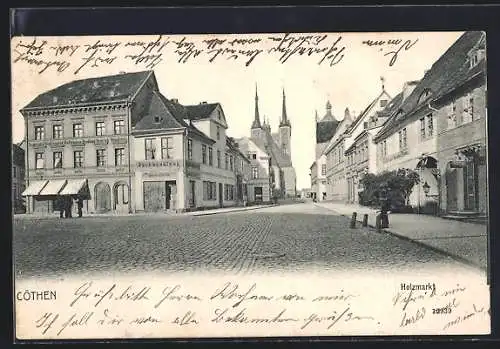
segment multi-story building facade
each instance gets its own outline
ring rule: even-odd
[[[348,192],[347,187],[347,183],[345,173],[345,143],[346,133],[353,120],[352,119],[349,109],[345,108],[344,117],[338,126],[334,135],[324,150],[324,154],[326,154],[327,162],[327,169],[326,173],[327,177],[327,195],[331,200],[340,201],[346,201]]]
[[[360,187],[359,182],[365,173],[376,171],[376,148],[372,141],[373,137],[387,119],[385,115],[380,113],[388,104],[391,99],[390,95],[385,90],[384,85],[382,85],[382,91],[365,109],[352,123],[346,132],[344,137],[345,141],[344,145],[345,149],[345,173],[347,185],[347,201],[356,203],[359,202],[358,192],[364,189]]]
[[[315,159],[310,168],[311,172],[311,187],[314,193],[315,198],[320,201],[332,199],[328,196],[327,189],[327,157],[324,151],[327,146],[334,135],[337,129],[339,122],[333,114],[332,111],[332,106],[329,100],[327,102],[325,115],[319,120],[316,112],[315,120],[316,124],[315,133],[316,138],[315,151]]]
[[[250,138],[246,137],[238,140],[239,148],[244,155],[250,160],[250,176],[248,182],[248,188],[247,193],[249,202],[255,202],[259,203],[264,202],[271,202],[273,193],[273,184],[271,156]]]
[[[374,138],[378,148],[378,171],[404,168],[415,169],[420,177],[420,182],[414,187],[409,199],[410,203],[420,213],[426,206],[456,209],[466,209],[465,202],[468,195],[463,189],[467,184],[473,193],[474,211],[486,207],[486,187],[479,189],[481,179],[486,179],[486,170],[484,161],[478,160],[484,157],[485,141],[486,128],[484,123],[485,105],[484,68],[484,55],[473,56],[476,48],[481,46],[482,33],[468,32],[463,35],[437,60],[416,85],[411,87],[411,92],[402,91],[405,96],[398,108],[394,109],[390,118]],[[472,101],[474,105],[473,118],[468,107]],[[470,143],[475,155],[469,156]],[[457,163],[464,166],[456,169]],[[468,166],[473,169],[467,173]],[[465,158],[474,160],[461,161]]]
[[[11,196],[12,207],[15,213],[19,212],[24,211],[24,202],[22,194],[25,189],[25,153],[22,147],[16,144],[13,144],[12,149],[12,165],[11,182],[12,198]]]
[[[443,213],[450,214],[474,214],[487,215],[488,211],[487,146],[487,135],[486,117],[487,113],[486,96],[487,91],[486,80],[486,46],[484,33],[468,33],[462,38],[468,42],[467,46],[462,49],[461,61],[466,63],[459,76],[448,82],[443,94],[432,102],[432,107],[437,109],[436,115],[437,137],[437,154],[440,176],[439,180],[440,208]]]
[[[195,208],[230,205],[235,205],[236,173],[234,169],[234,154],[232,170],[218,167],[216,154],[234,153],[234,149],[228,147],[225,133],[227,126],[222,109],[218,103],[210,112],[203,116],[196,114],[199,108],[182,106],[175,100],[170,100],[161,95],[153,71],[147,71],[74,81],[40,95],[21,111],[26,119],[28,177],[29,185],[24,194],[29,200],[28,211],[53,212],[55,199],[61,195],[81,196],[84,200],[84,212],[96,212],[119,211],[125,212],[171,210],[181,211]]]

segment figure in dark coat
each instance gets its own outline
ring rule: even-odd
[[[82,198],[78,198],[77,201],[78,213],[78,217],[82,217],[83,200]]]

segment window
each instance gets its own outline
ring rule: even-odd
[[[234,170],[234,166],[233,157],[231,154],[229,157],[229,166],[231,171],[233,171]]]
[[[400,131],[399,132],[399,147],[400,151],[407,149],[407,132],[406,128],[404,128]]]
[[[253,160],[257,159],[257,157],[255,153],[253,154],[252,155],[252,159],[255,159]]]
[[[209,147],[209,153],[208,158],[209,166],[213,166],[213,148],[211,147]]]
[[[35,168],[38,169],[43,169],[44,167],[44,153],[40,152],[36,152],[38,153],[35,153]]]
[[[383,150],[383,156],[386,156],[387,154],[387,142],[385,139],[383,142],[382,152]]]
[[[192,139],[188,139],[187,147],[188,151],[188,160],[192,160],[193,156],[193,143]]]
[[[243,173],[244,167],[244,161],[242,158],[240,161],[240,169]]]
[[[118,184],[115,189],[116,190],[115,195],[115,204],[117,205],[128,204],[129,200],[129,196],[128,187],[126,184]]]
[[[229,162],[228,154],[226,152],[225,157],[225,169],[228,170]]]
[[[53,125],[53,138],[55,139],[59,139],[63,138],[63,126],[59,124],[55,125]]]
[[[203,181],[203,200],[216,200],[216,188],[217,186],[215,182]]]
[[[468,110],[470,115],[471,121],[473,121],[475,120],[474,109],[474,96],[471,94],[469,98],[469,106]]]
[[[104,167],[106,162],[106,154],[105,149],[97,149],[96,152],[96,163],[97,167]]]
[[[426,118],[421,118],[420,121],[420,133],[421,139],[424,139],[426,134],[425,119]]]
[[[448,115],[448,128],[452,128],[456,126],[456,101],[454,101],[449,105],[448,110],[449,108]]]
[[[123,148],[116,148],[115,151],[115,166],[124,165],[124,153],[125,149]]]
[[[35,140],[43,140],[44,138],[44,126],[35,126]]]
[[[114,134],[124,134],[125,132],[125,121],[123,120],[115,120],[114,123]]]
[[[427,115],[427,134],[429,137],[433,135],[433,114],[431,113]]]
[[[75,123],[77,124],[73,124],[73,137],[83,137],[83,125],[80,123]]]
[[[74,168],[81,168],[83,165],[83,151],[74,151]]]
[[[322,164],[322,167],[321,172],[324,177],[326,174],[326,164]]]
[[[154,160],[155,158],[155,145],[154,143],[155,139],[145,139],[145,159],[148,160]]]
[[[380,107],[385,107],[387,105],[388,101],[389,100],[382,99],[384,100],[380,100]]]
[[[173,138],[171,137],[163,137],[165,138],[161,138],[161,153],[162,159],[171,159],[173,156]]]
[[[368,128],[368,122],[365,121],[363,124],[363,128],[366,129]]]
[[[53,168],[62,168],[62,152],[54,152],[53,155]]]
[[[473,106],[474,102],[473,97],[470,93],[469,95],[465,96],[465,103],[462,120],[462,123],[466,123],[474,121],[473,120]]]
[[[282,145],[282,151],[283,155],[287,155],[288,153],[287,146],[284,142]]]
[[[220,150],[217,150],[217,167],[220,168],[221,168],[221,154]]]
[[[15,166],[13,166],[13,178],[16,178],[17,176],[17,167]]]
[[[161,117],[157,115],[154,116],[154,121],[155,123],[159,123],[161,121]]]
[[[96,136],[103,136],[105,133],[105,123],[103,122],[96,122]]]
[[[235,200],[234,199],[234,185],[226,184],[224,186],[224,200],[229,201]]]
[[[217,140],[220,140],[220,126],[217,126],[216,129],[216,134]]]
[[[205,164],[207,163],[207,147],[206,145],[202,145],[202,163]]]
[[[259,177],[258,168],[259,167],[252,167],[252,177],[253,179],[257,179]]]

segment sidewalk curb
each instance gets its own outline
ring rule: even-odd
[[[250,211],[260,209],[277,206],[275,205],[266,205],[264,206],[258,206],[254,207],[250,206],[249,208],[244,208],[227,211],[220,212],[209,212],[199,211],[201,212],[196,214],[184,215],[187,216],[192,216],[196,217],[203,216],[220,214],[238,212]]]
[[[408,241],[415,244],[426,248],[443,255],[463,264],[467,265],[471,267],[477,268],[483,271],[487,272],[488,268],[479,265],[469,260],[445,250],[438,248],[418,240],[410,238],[406,236],[396,232],[390,228],[381,229],[384,233],[389,234],[398,238],[402,240]],[[341,213],[331,208],[326,207],[321,205],[315,204],[315,205],[320,207],[325,208],[340,215],[344,217],[349,218],[349,216]],[[368,224],[368,227],[375,229],[377,228],[372,224]],[[362,220],[357,219],[358,222],[362,222]]]

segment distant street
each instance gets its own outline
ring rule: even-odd
[[[98,217],[88,217],[68,219],[48,218],[15,218],[13,235],[16,276],[21,277],[40,275],[61,275],[79,272],[109,272],[186,271],[215,269],[226,272],[241,273],[260,271],[303,271],[311,268],[326,269],[375,270],[380,267],[387,270],[410,271],[452,264],[462,266],[441,254],[388,234],[379,234],[369,228],[349,229],[349,219],[310,203],[304,203],[272,207],[245,212],[236,212],[196,217],[156,215],[152,216]]]

